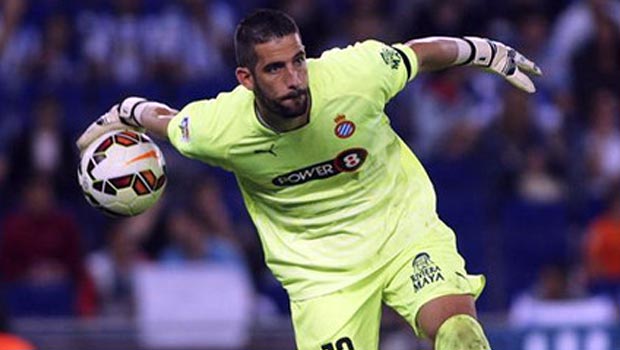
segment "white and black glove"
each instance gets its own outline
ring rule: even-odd
[[[102,135],[110,131],[117,130],[132,130],[140,132],[145,131],[142,125],[142,113],[147,106],[160,107],[172,111],[173,109],[166,105],[160,102],[150,101],[140,97],[127,97],[119,103],[115,105],[107,112],[101,116],[87,128],[81,136],[77,139],[76,145],[82,154],[84,150],[91,143]]]
[[[503,77],[514,86],[529,93],[534,93],[536,89],[533,83],[527,74],[532,74],[536,76],[541,76],[542,72],[536,64],[512,48],[500,42],[494,41],[489,39],[476,37],[464,37],[463,40],[470,46],[471,50],[470,55],[462,62],[458,62],[464,65],[471,65],[484,68]]]

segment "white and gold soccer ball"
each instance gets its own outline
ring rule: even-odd
[[[103,135],[90,144],[83,152],[78,169],[78,179],[83,193],[90,205],[111,216],[132,216],[140,214],[155,204],[162,194],[166,185],[165,162],[162,152],[157,146],[147,135],[129,130],[116,130]]]

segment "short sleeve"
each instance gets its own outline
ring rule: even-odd
[[[216,166],[220,166],[226,168],[225,160],[227,148],[227,143],[219,136],[216,116],[215,99],[211,100],[204,100],[193,102],[184,107],[170,122],[167,128],[167,132],[170,143],[182,154],[185,156],[203,161]]]
[[[344,87],[362,94],[372,99],[381,98],[382,102],[387,102],[405,87],[406,83],[414,79],[418,71],[418,60],[414,52],[409,46],[402,44],[389,45],[375,40],[368,40],[345,48],[326,51],[321,58],[325,65],[334,67],[331,74],[337,77],[336,81],[343,82]]]
[[[399,54],[402,57],[404,66],[407,71],[408,76],[407,81],[408,82],[412,81],[418,73],[418,60],[417,56],[411,47],[407,45],[398,43],[391,45]]]

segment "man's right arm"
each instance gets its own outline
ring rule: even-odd
[[[178,111],[162,103],[154,101],[150,101],[140,97],[127,97],[117,105],[117,110],[120,122],[132,127],[140,128],[161,138],[167,140],[167,127],[169,122],[178,112]]]
[[[141,121],[142,126],[147,132],[151,133],[164,140],[168,140],[167,129],[171,119],[178,113],[178,111],[160,106],[153,105],[151,106],[146,106],[142,112]]]
[[[99,117],[96,121],[91,124],[79,138],[76,143],[81,153],[95,140],[105,133],[115,130],[130,129],[140,132],[148,132],[155,135],[160,138],[168,141],[167,128],[170,121],[178,112],[178,111],[162,103],[151,101],[138,97],[128,97],[112,107],[108,112]]]

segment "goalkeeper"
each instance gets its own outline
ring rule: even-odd
[[[307,59],[297,26],[288,15],[275,10],[259,10],[241,21],[235,33],[235,49],[238,66],[235,71],[239,86],[214,98],[192,102],[178,111],[160,103],[136,97],[126,98],[92,124],[78,140],[78,148],[83,149],[99,135],[114,128],[131,128],[145,130],[168,140],[183,155],[229,170],[236,175],[247,208],[260,236],[267,265],[289,293],[298,350],[372,350],[378,348],[381,304],[385,303],[405,318],[418,336],[431,338],[437,350],[490,349],[489,343],[476,317],[475,302],[485,283],[482,275],[469,275],[457,250],[453,231],[437,217],[433,186],[420,162],[393,130],[384,111],[385,104],[420,73],[468,64],[496,74],[520,89],[532,94],[536,89],[527,74],[541,75],[538,67],[513,49],[499,42],[481,38],[434,37],[393,44],[369,40],[341,49],[328,50],[317,59]]]

